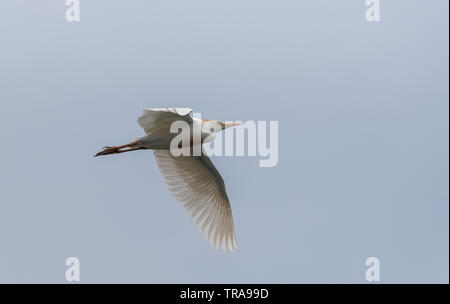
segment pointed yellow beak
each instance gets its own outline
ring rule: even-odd
[[[236,126],[241,125],[241,123],[239,122],[235,122],[237,123],[226,123],[224,124],[225,128]]]

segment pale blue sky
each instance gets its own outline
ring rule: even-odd
[[[449,173],[448,0],[381,1],[381,21],[373,24],[365,21],[365,0],[339,1],[325,0],[165,1],[81,1],[81,23],[66,22],[64,1],[0,1],[0,136],[2,144],[0,166],[0,282],[65,282],[65,259],[70,256],[80,257],[82,283],[239,283],[256,282],[279,283],[364,283],[365,259],[373,255],[381,259],[381,282],[449,282]],[[135,121],[142,108],[188,106],[206,117],[224,120],[279,120],[279,162],[275,168],[260,168],[256,157],[222,157],[212,159],[224,177],[234,214],[239,250],[232,254],[215,251],[195,228],[182,207],[169,192],[148,150],[105,158],[91,157],[105,145],[122,144],[143,133]]]

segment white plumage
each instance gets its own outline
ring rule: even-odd
[[[199,156],[184,156],[174,157],[170,151],[170,142],[176,134],[169,132],[171,124],[176,121],[182,120],[192,126],[194,121],[190,115],[193,111],[188,108],[162,108],[160,109],[145,109],[138,119],[138,123],[144,130],[146,135],[127,145],[111,147],[107,147],[95,156],[119,153],[143,149],[153,149],[158,166],[171,192],[187,211],[195,225],[216,249],[233,250],[237,245],[231,208],[222,177],[209,158],[204,152]],[[203,120],[199,123],[215,124],[216,130],[220,130],[232,126],[216,120]],[[208,130],[215,129],[208,126]],[[202,135],[202,140],[207,137]]]
[[[170,189],[173,194],[183,205],[188,212],[192,220],[196,226],[216,249],[220,248],[233,250],[233,247],[237,247],[235,236],[231,207],[226,192],[223,180],[219,173],[210,160],[208,156],[204,155],[200,156],[183,156],[175,157],[167,150],[156,150],[154,153],[158,166]]]
[[[160,128],[168,124],[170,129],[170,124],[175,121],[179,120],[183,120],[189,122],[187,123],[192,123],[192,117],[189,115],[192,113],[192,109],[188,108],[161,108],[157,109],[143,109],[142,114],[138,119],[138,123],[144,130],[147,134],[151,132],[155,129]]]

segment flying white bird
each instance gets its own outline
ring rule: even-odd
[[[199,156],[173,156],[170,150],[171,141],[178,134],[170,132],[171,124],[177,121],[185,121],[193,131],[193,125],[199,123],[201,127],[201,141],[200,146],[205,142],[213,140],[214,134],[224,129],[238,124],[233,123],[229,124],[216,120],[191,118],[192,109],[188,108],[163,108],[159,109],[145,109],[138,119],[138,123],[144,130],[146,135],[137,139],[127,145],[106,147],[94,156],[122,153],[144,149],[153,149],[158,166],[171,192],[185,208],[196,226],[216,249],[222,248],[225,252],[227,248],[232,251],[237,246],[231,208],[222,177],[202,148]],[[193,141],[190,140],[190,148],[192,152]]]

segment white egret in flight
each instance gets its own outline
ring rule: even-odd
[[[237,247],[231,208],[222,177],[202,148],[200,156],[173,156],[170,150],[171,141],[178,134],[170,132],[171,124],[177,121],[184,121],[193,129],[194,122],[201,124],[201,144],[212,140],[215,133],[237,124],[229,124],[216,120],[197,119],[190,116],[192,110],[188,108],[162,108],[160,109],[145,109],[138,119],[138,123],[144,130],[146,135],[126,145],[106,147],[94,156],[122,153],[144,149],[153,149],[158,166],[171,192],[185,208],[196,226],[216,249],[222,248],[225,252],[227,248],[232,251]]]

